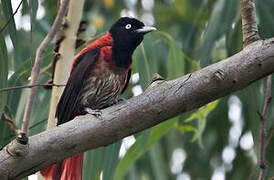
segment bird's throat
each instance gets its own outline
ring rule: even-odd
[[[117,67],[126,68],[126,69],[131,65],[132,61],[132,56],[134,49],[133,50],[131,49],[120,47],[119,46],[117,47],[113,46],[112,53],[112,57],[115,63],[115,64]]]

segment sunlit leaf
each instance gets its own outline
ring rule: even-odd
[[[216,107],[218,103],[218,100],[216,100],[200,108],[199,109],[197,112],[190,114],[192,115],[183,121],[186,123],[188,123],[196,119],[198,123],[197,128],[194,128],[194,127],[190,125],[186,125],[178,126],[177,129],[185,131],[193,131],[194,133],[194,137],[193,135],[192,141],[194,141],[198,139],[199,144],[202,146],[202,134],[204,131],[206,124],[206,120],[208,116]]]
[[[200,108],[199,109],[198,111],[194,113],[188,118],[183,122],[190,122],[195,119],[206,119],[206,118],[211,111],[214,110],[214,109],[217,105],[218,104],[218,100],[214,101]]]
[[[195,131],[197,129],[190,125],[183,125],[181,126],[175,127],[179,130],[188,132],[192,131]]]

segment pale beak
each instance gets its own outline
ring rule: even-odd
[[[139,29],[135,30],[135,32],[140,33],[144,33],[144,34],[149,32],[157,30],[155,27],[145,26]]]

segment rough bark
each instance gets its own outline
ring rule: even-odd
[[[174,80],[168,81],[159,80],[154,82],[152,87],[141,95],[130,99],[115,106],[103,110],[102,119],[98,119],[91,115],[87,115],[78,117],[73,121],[71,121],[51,130],[36,135],[29,138],[29,144],[25,146],[27,154],[23,156],[17,156],[7,153],[12,144],[0,151],[0,179],[19,179],[72,155],[84,151],[113,143],[122,138],[151,127],[179,114],[202,106],[214,100],[241,89],[258,80],[274,72],[274,38],[262,41],[258,41],[250,45],[236,55],[211,65],[189,75],[184,76]]]
[[[242,24],[243,42],[243,46],[244,48],[248,45],[260,39],[258,32],[258,27],[256,23],[256,19],[255,4],[255,0],[242,0],[241,3],[241,8]]]
[[[64,28],[64,39],[61,43],[59,50],[60,56],[56,63],[54,74],[54,78],[53,80],[54,84],[66,84],[68,78],[70,74],[71,65],[73,60],[75,49],[75,44],[77,37],[76,37],[80,21],[81,21],[82,15],[82,11],[84,4],[85,0],[78,0],[76,1],[71,1],[69,5],[68,13],[66,19],[66,28]],[[56,126],[56,121],[55,116],[57,104],[58,103],[64,88],[57,87],[53,87],[52,92],[50,108],[48,123],[47,128],[48,129],[52,128]]]

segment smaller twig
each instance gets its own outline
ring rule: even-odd
[[[66,85],[62,84],[61,85],[59,84],[35,84],[33,85],[27,85],[17,86],[11,87],[0,89],[0,92],[3,92],[12,90],[26,88],[30,88],[39,86],[46,87],[50,86],[51,87],[53,86],[58,87],[62,87]]]
[[[266,168],[265,157],[265,143],[266,137],[265,122],[267,111],[272,98],[271,95],[271,89],[272,79],[272,75],[268,75],[266,81],[265,96],[263,108],[262,113],[258,113],[260,117],[260,132],[259,151],[259,162],[260,172],[258,180],[263,180],[265,177]]]
[[[32,67],[31,80],[30,85],[34,85],[37,84],[41,66],[43,61],[43,55],[46,49],[54,37],[57,31],[60,27],[64,16],[66,14],[69,3],[70,0],[63,0],[61,4],[51,29],[45,38],[41,43],[38,48],[36,52],[35,62],[33,68]],[[26,104],[23,120],[22,126],[21,129],[23,133],[28,134],[28,127],[29,123],[35,96],[36,94],[36,87],[30,89],[28,97]]]
[[[266,139],[265,148],[267,148],[274,134],[274,129],[272,129],[270,133],[269,133],[267,138]],[[249,180],[253,179],[253,177],[255,173],[257,166],[256,164],[252,169],[249,176],[248,176],[247,180]]]
[[[6,113],[2,113],[1,119],[5,121],[9,126],[12,131],[13,131],[16,136],[18,135],[18,129],[16,125]]]
[[[13,16],[14,18],[15,15],[18,11],[23,2],[23,0],[21,0],[21,1],[15,11],[12,15],[4,25],[1,29],[0,33],[2,33],[8,25],[10,22]]]

